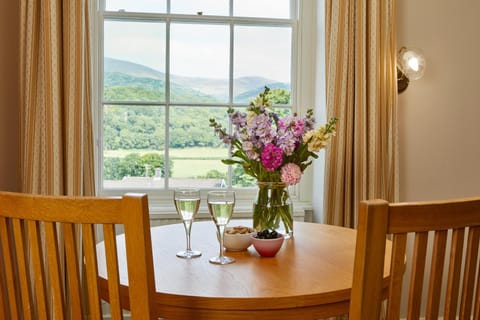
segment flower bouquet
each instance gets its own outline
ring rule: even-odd
[[[315,122],[312,109],[307,110],[306,116],[302,118],[296,115],[281,117],[275,112],[269,99],[270,89],[266,86],[264,92],[259,94],[250,104],[245,113],[229,108],[227,112],[234,131],[230,134],[214,119],[210,119],[210,125],[222,141],[231,147],[231,158],[221,161],[228,165],[237,164],[241,165],[246,173],[256,179],[259,188],[257,198],[253,210],[253,223],[256,230],[273,229],[278,228],[281,221],[287,235],[291,235],[293,228],[293,218],[291,202],[289,199],[288,186],[299,183],[304,171],[318,156],[316,152],[325,147],[335,134],[336,118],[331,118],[326,124],[314,129]]]

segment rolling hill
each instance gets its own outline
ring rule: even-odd
[[[105,100],[128,100],[135,98],[141,101],[148,101],[154,97],[157,99],[164,99],[165,77],[164,73],[140,64],[130,62],[106,57],[104,60],[104,70]],[[228,98],[228,79],[216,79],[196,77],[187,77],[171,75],[171,100],[177,102],[227,102]],[[241,77],[234,80],[234,102],[239,103],[248,103],[250,99],[256,96],[259,92],[263,91],[264,86],[280,88],[289,90],[291,86],[287,83],[282,83],[260,77]],[[146,91],[151,92],[145,96]]]

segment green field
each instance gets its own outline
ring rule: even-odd
[[[174,161],[174,165],[172,178],[192,178],[200,176],[205,176],[208,171],[212,170],[216,170],[223,173],[227,173],[228,166],[220,162],[220,160],[208,160],[178,159]]]
[[[198,148],[170,149],[170,158],[173,162],[173,178],[194,178],[200,176],[205,176],[208,171],[213,170],[217,170],[223,173],[227,172],[228,167],[219,160],[227,158],[227,150],[223,148],[202,148]],[[148,153],[156,152],[151,150],[105,150],[104,155],[106,157],[118,157],[122,158],[131,153],[137,153],[141,155]],[[158,153],[163,154],[163,151],[158,151]]]

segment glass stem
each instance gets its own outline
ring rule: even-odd
[[[219,227],[218,225],[218,229],[219,237],[220,247],[219,256],[221,261],[223,261],[224,257],[224,235],[225,225],[220,225]]]
[[[184,220],[184,224],[186,235],[186,243],[187,247],[186,250],[187,252],[191,251],[190,236],[191,230],[192,220]]]

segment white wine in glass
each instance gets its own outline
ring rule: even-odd
[[[235,203],[235,193],[232,191],[212,191],[208,193],[207,202],[210,214],[217,228],[218,235],[220,244],[219,256],[213,257],[209,259],[210,262],[216,264],[227,264],[231,263],[235,261],[235,259],[224,255],[224,233],[225,227],[228,223],[232,215]]]
[[[192,224],[198,212],[199,207],[200,203],[200,193],[199,189],[193,188],[178,188],[174,190],[174,199],[176,210],[182,219],[185,228],[186,236],[186,250],[176,253],[177,257],[184,258],[188,259],[201,256],[201,252],[191,249],[190,241],[190,237]]]

